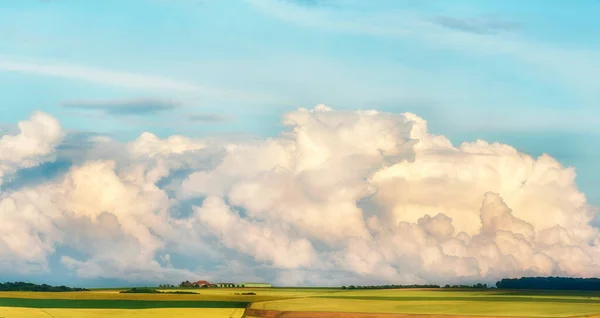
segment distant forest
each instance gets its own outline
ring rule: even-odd
[[[420,288],[440,288],[440,286],[438,285],[371,285],[359,286],[352,285],[348,286],[342,286],[342,289],[401,289]]]
[[[83,291],[88,291],[88,289],[80,288],[73,288],[65,286],[53,286],[45,284],[40,285],[31,283],[19,282],[8,282],[6,283],[0,283],[0,291],[20,291],[43,292],[60,292]]]
[[[348,286],[342,286],[342,289],[422,289],[445,288],[450,288],[454,289],[459,288],[478,289],[483,288],[488,288],[487,284],[481,284],[480,283],[473,285],[446,285],[442,288],[440,285],[430,284],[421,285],[417,284],[409,285],[374,285],[356,286],[352,285]]]
[[[497,288],[506,289],[537,289],[560,290],[600,290],[600,279],[596,278],[576,278],[554,277],[525,277],[517,279],[503,279],[495,284]]]
[[[558,290],[600,290],[600,278],[577,278],[555,277],[525,277],[516,279],[503,279],[495,284],[498,289],[535,289]],[[342,286],[342,289],[383,289],[422,288],[469,289],[481,289],[494,288],[485,284],[478,283],[473,285],[447,285],[443,286],[435,285],[388,285]]]

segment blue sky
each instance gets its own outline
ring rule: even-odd
[[[599,1],[580,0],[576,3],[556,0],[451,1],[433,0],[117,0],[91,1],[57,0],[0,0],[0,127],[8,131],[37,109],[55,116],[68,132],[107,134],[121,141],[131,141],[147,130],[161,137],[177,134],[195,137],[236,134],[274,136],[281,131],[281,116],[290,111],[323,103],[337,109],[376,109],[394,113],[413,112],[428,120],[431,132],[447,136],[454,144],[479,139],[508,143],[523,152],[536,156],[546,153],[577,169],[577,183],[592,204],[600,205],[598,157],[600,147],[600,40]]]
[[[596,155],[600,96],[596,84],[600,63],[597,34],[600,28],[593,15],[600,6],[597,1],[580,1],[576,7],[561,1],[452,1],[359,1],[224,1],[162,0],[101,1],[16,1],[0,0],[0,84],[3,88],[0,112],[1,123],[15,123],[37,108],[56,115],[67,129],[112,133],[129,140],[147,129],[162,135],[181,133],[200,135],[229,132],[247,132],[266,136],[277,132],[280,115],[292,109],[324,103],[340,109],[373,108],[394,112],[412,111],[428,119],[432,130],[448,136],[455,142],[480,138],[506,141],[533,155],[546,152],[578,168],[580,185],[595,203],[600,203],[600,195],[593,192],[600,179],[592,156]],[[148,114],[134,119],[87,112],[63,106],[67,103],[133,103],[137,100],[169,101],[184,107]],[[212,123],[184,120],[191,115],[209,114],[231,120]],[[135,80],[150,75],[153,80]]]

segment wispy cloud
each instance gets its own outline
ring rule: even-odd
[[[588,102],[597,103],[598,99],[596,80],[600,71],[600,55],[593,46],[587,47],[562,46],[526,37],[522,34],[504,34],[506,30],[518,28],[518,24],[502,20],[491,15],[487,15],[479,18],[463,19],[441,16],[432,20],[426,12],[399,10],[375,10],[365,11],[356,7],[343,10],[332,10],[323,6],[304,7],[276,0],[245,0],[258,10],[274,18],[310,28],[393,39],[411,41],[467,55],[478,56],[500,56],[519,63],[526,63],[532,70],[531,75],[556,86],[567,87]],[[480,33],[492,33],[497,32],[497,36],[481,37]]]
[[[460,31],[478,34],[495,34],[502,31],[511,31],[519,28],[518,24],[513,22],[504,20],[494,16],[486,16],[471,18],[459,18],[448,16],[437,16],[432,19],[432,23],[448,28]]]
[[[13,61],[0,58],[0,71],[11,72],[16,72],[71,79],[80,80],[123,87],[141,89],[149,89],[185,91],[201,91],[206,88],[195,84],[163,77],[144,74],[140,74],[89,67],[60,64],[32,63]]]
[[[189,120],[194,122],[209,123],[220,123],[225,122],[230,120],[231,118],[220,114],[208,113],[203,113],[199,114],[193,114],[189,116]]]
[[[394,37],[404,35],[410,31],[406,27],[395,25],[391,24],[399,19],[397,16],[370,16],[366,18],[360,16],[353,8],[342,10],[340,5],[327,4],[329,5],[301,6],[288,1],[272,0],[245,0],[250,4],[260,11],[275,18],[312,28],[332,30],[338,32],[351,33],[372,36],[390,36]]]
[[[287,2],[300,5],[304,5],[311,6],[320,4],[325,1],[321,0],[281,0],[279,1]]]
[[[182,104],[178,101],[152,98],[141,98],[137,99],[109,100],[90,100],[68,101],[62,103],[62,106],[66,108],[81,110],[90,110],[101,111],[108,115],[118,116],[139,115],[147,115],[176,109]]]
[[[68,64],[52,63],[41,63],[17,61],[1,57],[0,55],[0,72],[13,72],[75,80],[146,91],[173,91],[181,93],[186,93],[188,97],[198,98],[198,96],[204,96],[212,98],[218,98],[221,100],[241,100],[247,102],[259,102],[263,103],[274,102],[281,102],[283,98],[269,94],[263,94],[259,92],[249,92],[241,90],[210,86],[174,79],[162,76],[128,72],[117,70],[92,67]]]

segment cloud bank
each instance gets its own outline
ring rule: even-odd
[[[192,279],[258,278],[282,284],[300,285],[304,284],[335,285],[354,283],[434,283],[484,281],[526,275],[600,276],[600,243],[598,229],[590,225],[597,213],[576,186],[574,168],[564,166],[546,154],[535,159],[507,145],[478,140],[454,146],[446,137],[429,133],[426,121],[413,113],[393,114],[372,110],[337,111],[321,104],[313,109],[299,109],[284,115],[283,122],[287,128],[278,137],[244,142],[172,136],[163,140],[150,132],[125,145],[103,137],[91,140],[95,149],[58,179],[0,194],[0,272],[52,272],[48,258],[65,249],[73,253],[59,254],[62,266],[81,277],[119,278],[134,281],[149,278],[156,281]],[[63,133],[55,119],[45,114],[34,114],[30,121],[20,123],[21,135],[3,137],[0,142],[1,170],[4,176],[52,157]]]

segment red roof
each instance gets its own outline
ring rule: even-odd
[[[200,280],[196,282],[193,284],[204,285],[211,285],[208,281],[202,280]]]

